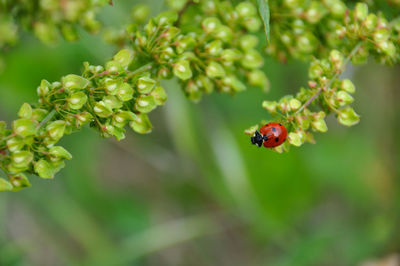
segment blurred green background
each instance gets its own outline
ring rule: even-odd
[[[338,125],[334,118],[328,119],[329,133],[317,135],[317,144],[294,148],[287,154],[279,154],[252,146],[242,130],[269,116],[260,106],[264,99],[277,99],[286,94],[293,93],[306,82],[307,65],[296,61],[283,66],[266,57],[265,70],[272,83],[271,93],[267,94],[252,88],[234,97],[215,94],[196,104],[187,101],[174,81],[165,83],[169,96],[167,104],[150,115],[155,128],[152,134],[143,136],[132,133],[123,142],[101,139],[96,132],[86,129],[81,133],[65,137],[62,144],[75,156],[52,182],[31,177],[34,186],[19,193],[0,193],[0,265],[247,265],[251,266],[272,265],[361,265],[374,258],[384,258],[400,251],[400,165],[399,68],[386,68],[372,64],[347,71],[346,76],[353,78],[358,88],[355,105],[362,118],[360,125],[348,129]],[[103,43],[100,36],[91,36],[82,32],[83,39],[76,43],[60,42],[56,47],[45,46],[29,35],[23,36],[20,45],[6,53],[7,69],[0,76],[0,119],[10,121],[14,119],[21,103],[36,101],[36,88],[43,77],[53,82],[66,74],[79,72],[84,61],[102,65],[115,52],[114,48]],[[125,1],[104,9],[102,19],[107,25],[119,25],[129,22],[128,12],[133,1]],[[155,4],[154,13],[163,7]]]

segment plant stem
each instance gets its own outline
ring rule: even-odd
[[[325,88],[330,88],[335,80],[337,80],[339,77],[343,72],[347,65],[350,61],[352,57],[356,54],[364,42],[365,41],[362,41],[355,46],[350,53],[346,58],[343,64],[343,68],[339,71],[332,77],[328,83]],[[297,114],[301,112],[307,107],[321,94],[322,90],[321,86],[314,95],[294,114]]]
[[[45,118],[38,126],[38,130],[39,130],[48,122],[55,116],[57,112],[56,109],[53,109]]]

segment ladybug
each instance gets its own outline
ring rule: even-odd
[[[269,123],[265,125],[260,129],[260,132],[256,131],[252,138],[251,139],[252,144],[256,145],[259,147],[261,147],[263,143],[265,148],[273,148],[279,146],[283,143],[284,143],[287,137],[287,131],[286,127],[279,123]]]

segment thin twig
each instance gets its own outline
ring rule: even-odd
[[[181,21],[181,19],[186,10],[193,4],[195,3],[191,0],[189,1],[185,4],[185,5],[178,13],[178,18],[175,24],[175,26],[179,26]]]
[[[54,108],[45,118],[38,126],[38,130],[39,130],[49,121],[56,115],[57,112]]]

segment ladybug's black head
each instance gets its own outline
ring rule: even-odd
[[[262,135],[257,131],[256,131],[253,136],[252,138],[251,136],[251,143],[258,146],[259,147],[261,147],[263,143],[264,139]]]

